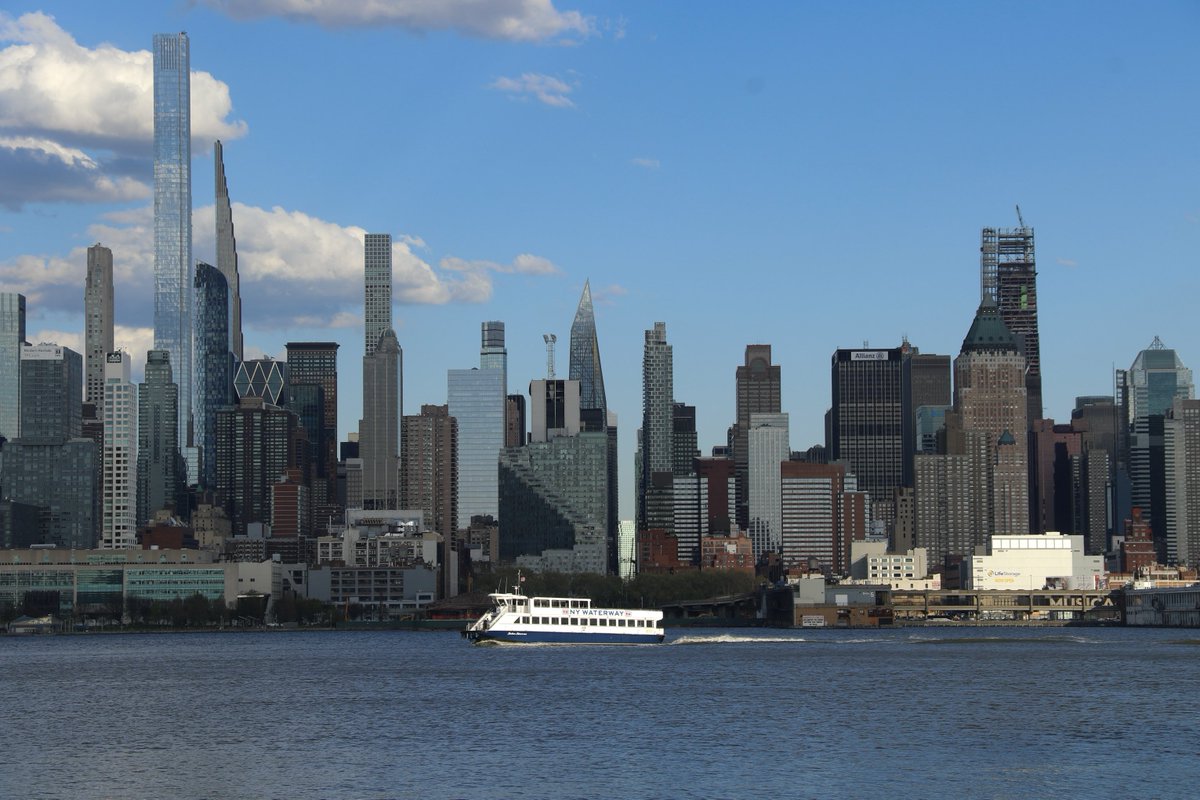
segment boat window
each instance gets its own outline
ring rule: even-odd
[[[555,599],[551,601],[552,603],[552,607],[556,608],[560,608],[561,606],[561,601],[556,599]]]
[[[546,606],[546,601],[543,599],[535,599],[534,603],[535,607],[541,608]]]
[[[616,624],[620,627],[625,627],[626,625],[626,620],[624,619],[619,619]]]

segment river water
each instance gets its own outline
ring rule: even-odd
[[[666,644],[636,647],[467,645],[456,634],[412,632],[292,632],[61,636],[0,639],[1,798],[752,798],[1024,798],[1193,797],[1200,793],[1200,632],[1126,629],[950,628],[870,631],[668,630]]]

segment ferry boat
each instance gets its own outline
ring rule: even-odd
[[[663,642],[663,612],[659,610],[594,608],[588,598],[528,597],[518,593],[498,592],[488,595],[493,605],[486,614],[462,631],[462,636],[472,642],[592,644],[650,644]]]

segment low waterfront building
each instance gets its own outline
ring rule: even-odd
[[[438,568],[432,564],[407,567],[352,567],[324,565],[308,570],[307,597],[331,604],[349,614],[351,606],[359,606],[369,618],[382,619],[406,615],[433,603],[437,598],[439,579]]]
[[[1041,589],[1053,581],[1068,589],[1099,588],[1104,575],[1103,556],[1085,555],[1084,536],[1052,532],[1044,534],[999,535],[991,537],[987,555],[978,554],[971,557],[970,584],[967,588],[975,590],[1024,590]]]

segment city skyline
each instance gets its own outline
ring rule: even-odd
[[[1125,368],[1157,335],[1189,365],[1200,359],[1200,338],[1184,304],[1198,287],[1186,270],[1200,235],[1200,201],[1194,193],[1196,108],[1180,103],[1199,59],[1188,47],[1200,23],[1194,6],[1164,6],[1141,16],[1111,4],[1036,9],[925,7],[938,23],[879,5],[868,15],[784,4],[717,12],[685,30],[666,8],[562,2],[513,37],[448,3],[441,23],[320,25],[270,18],[234,20],[201,3],[188,10],[137,4],[107,12],[54,3],[20,4],[0,19],[0,75],[32,63],[29,80],[0,95],[0,167],[13,178],[0,196],[0,290],[26,294],[29,341],[55,341],[82,353],[85,247],[98,242],[114,251],[116,346],[127,348],[140,378],[152,327],[151,107],[143,119],[102,89],[150,85],[150,42],[156,32],[187,29],[192,52],[194,258],[217,263],[209,176],[215,139],[222,139],[238,241],[246,354],[283,357],[286,341],[335,340],[341,344],[338,438],[355,429],[361,408],[362,234],[390,231],[397,271],[392,318],[405,356],[405,415],[447,401],[445,371],[473,362],[477,326],[486,319],[506,322],[511,392],[544,375],[543,332],[566,339],[582,288],[590,278],[610,408],[620,423],[621,517],[632,517],[632,456],[641,415],[642,332],[664,320],[674,352],[674,400],[696,406],[699,447],[706,454],[735,420],[735,372],[747,344],[772,344],[794,450],[822,441],[829,357],[839,348],[897,348],[904,336],[923,353],[955,355],[977,307],[980,229],[1017,227],[1016,203],[1037,235],[1039,317],[1045,415],[1066,422],[1076,395],[1112,394],[1112,367]],[[114,108],[71,122],[29,109],[46,75],[61,74],[81,51],[93,65],[76,103]],[[967,32],[1013,21],[1022,18],[1031,41],[1021,52],[976,59]],[[407,76],[386,95],[410,113],[361,127],[355,119],[368,99],[398,73]],[[283,75],[306,86],[306,102],[285,108],[273,93]],[[997,102],[1025,104],[1015,125],[990,111]],[[720,45],[729,59],[712,65],[699,56]],[[289,55],[309,48],[322,55],[311,65]],[[120,64],[117,53],[139,55],[141,67]],[[375,72],[359,49],[387,61]]]

